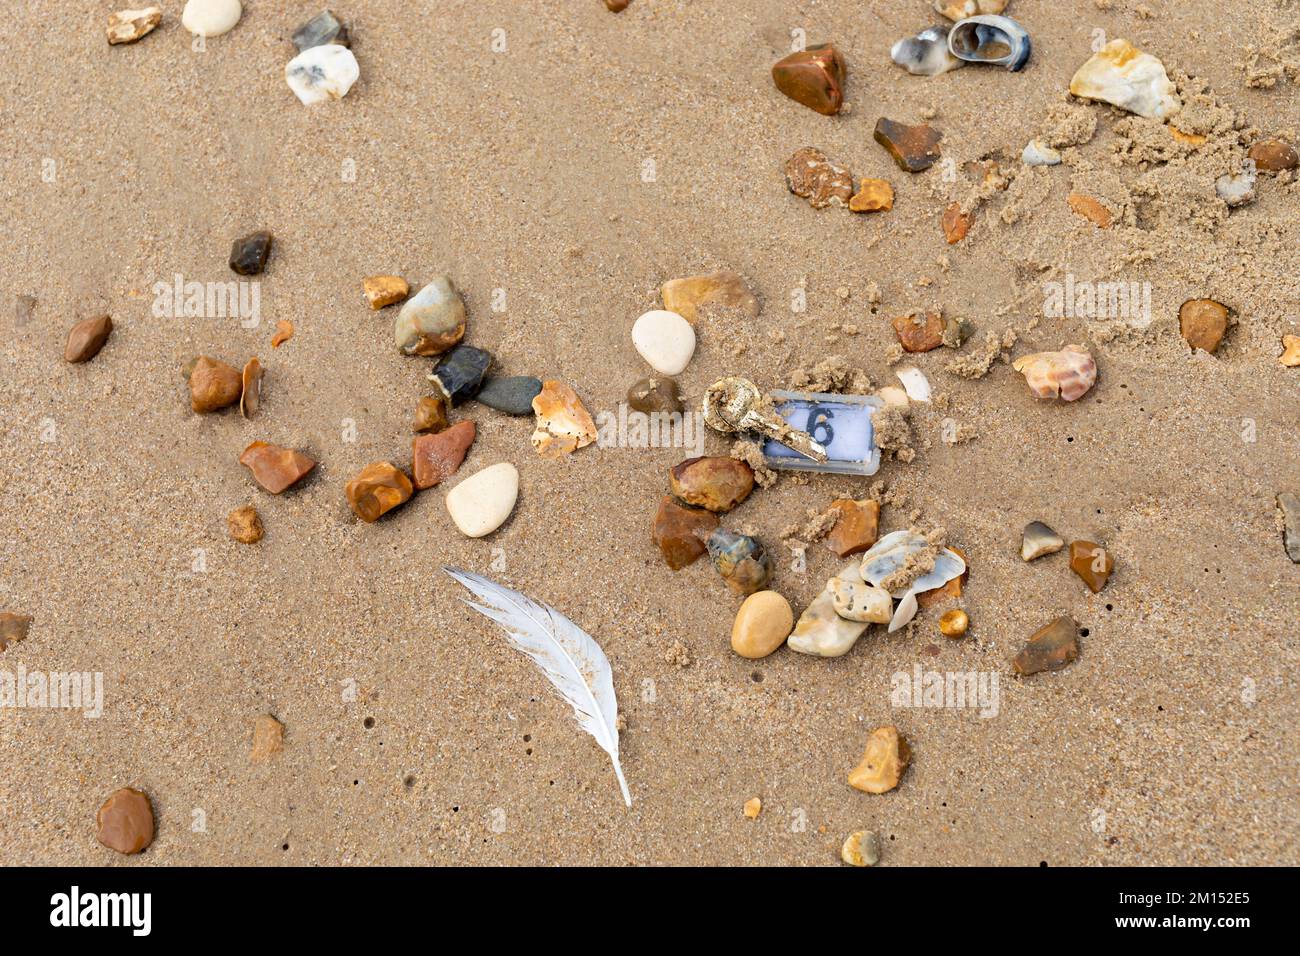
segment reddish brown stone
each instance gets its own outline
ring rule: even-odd
[[[413,467],[414,485],[416,489],[423,490],[433,487],[450,477],[458,470],[476,436],[476,427],[473,421],[463,421],[441,432],[423,435],[415,439],[413,445]]]
[[[1277,172],[1295,169],[1300,163],[1300,155],[1290,144],[1275,138],[1259,141],[1249,149],[1248,157],[1255,161],[1257,170],[1265,172]]]
[[[105,344],[113,328],[112,319],[107,314],[93,318],[75,324],[70,331],[65,347],[65,361],[72,363],[81,363],[88,362],[96,356]]]
[[[698,457],[685,460],[670,471],[670,483],[673,494],[688,504],[703,507],[714,512],[727,512],[743,501],[752,492],[754,485],[754,474],[751,466],[744,462],[725,457]]]
[[[255,416],[260,406],[260,393],[263,370],[259,360],[255,356],[245,366],[241,375],[242,385],[240,404],[241,416],[250,419]]]
[[[604,0],[607,9],[616,13],[621,12],[626,9],[630,2],[630,0]]]
[[[846,72],[845,62],[832,43],[816,45],[790,54],[777,62],[772,68],[772,76],[776,86],[783,94],[823,115],[833,115],[841,109]]]
[[[1071,618],[1062,616],[1036,632],[1013,660],[1013,667],[1017,674],[1025,676],[1048,670],[1059,670],[1078,658],[1077,626]]]
[[[101,844],[122,854],[130,855],[139,853],[150,845],[154,837],[155,827],[154,816],[149,798],[141,791],[124,787],[112,793],[96,814],[97,839]]]
[[[943,342],[945,324],[941,313],[935,312],[898,317],[891,322],[900,343],[905,351],[913,353],[926,352],[939,347]]]
[[[228,530],[232,538],[240,543],[251,544],[260,541],[264,536],[264,529],[257,511],[253,506],[244,506],[231,511],[228,516]]]
[[[662,499],[654,520],[652,539],[660,549],[667,564],[673,570],[678,570],[692,563],[705,553],[707,540],[720,521],[715,514],[706,510],[686,507],[673,500],[669,495]]]
[[[1112,555],[1099,545],[1090,541],[1073,541],[1070,546],[1069,552],[1071,569],[1084,581],[1093,593],[1099,593],[1105,586],[1114,568],[1114,560]]]
[[[877,541],[880,504],[873,500],[836,499],[830,508],[838,513],[838,519],[825,539],[828,547],[840,558],[866,551]]]
[[[853,176],[847,168],[832,162],[819,150],[811,147],[804,147],[795,152],[785,164],[785,175],[788,187],[794,194],[806,199],[813,208],[820,209],[833,205],[847,206],[854,192]]]
[[[1208,299],[1197,299],[1187,301],[1181,306],[1179,315],[1181,335],[1190,346],[1212,353],[1216,351],[1227,331],[1230,312],[1228,308],[1221,303]]]
[[[369,465],[354,479],[346,484],[345,491],[346,497],[353,510],[363,521],[373,522],[384,514],[409,500],[414,490],[411,482],[405,473],[389,462],[377,462]]]
[[[315,460],[298,451],[256,440],[246,448],[239,459],[240,463],[249,468],[258,484],[272,494],[279,494],[295,484],[308,474],[317,465]]]
[[[1067,199],[1070,208],[1078,215],[1089,220],[1100,228],[1105,229],[1112,225],[1113,217],[1109,209],[1093,197],[1079,194],[1071,194]]]
[[[33,619],[29,616],[8,612],[0,612],[0,651],[4,651],[10,646],[26,639],[31,623]]]
[[[192,410],[197,413],[209,413],[233,404],[240,399],[242,392],[242,377],[240,371],[225,363],[201,356],[194,361],[189,377]]]
[[[941,224],[948,244],[956,244],[965,238],[973,221],[973,216],[962,211],[961,204],[954,202],[947,207],[942,217]]]
[[[928,125],[910,126],[881,117],[878,121],[874,134],[876,141],[886,149],[899,167],[907,172],[916,173],[926,170],[938,160],[941,154],[940,145],[942,134]]]

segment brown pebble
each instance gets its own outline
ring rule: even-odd
[[[241,377],[241,390],[240,407],[241,415],[247,419],[253,419],[260,407],[260,399],[261,383],[263,376],[263,369],[258,359],[254,357],[245,365]]]
[[[1025,676],[1048,670],[1059,670],[1078,658],[1077,625],[1070,617],[1060,617],[1036,632],[1013,660],[1013,667],[1017,674]]]
[[[655,376],[641,379],[629,388],[627,395],[628,404],[633,410],[646,414],[660,413],[665,414],[680,413],[684,409],[677,384],[673,379]]]
[[[911,353],[918,353],[930,351],[942,345],[945,327],[941,312],[929,312],[897,317],[891,322],[899,342],[905,351]]]
[[[811,147],[803,147],[794,153],[786,163],[784,169],[787,185],[791,192],[807,201],[815,209],[822,209],[832,205],[845,207],[853,195],[853,178],[851,172],[844,166],[831,162],[821,151]]]
[[[264,529],[258,513],[255,507],[248,505],[233,509],[228,516],[228,529],[231,537],[240,543],[251,544],[258,542],[264,537]]]
[[[253,763],[260,763],[265,762],[283,750],[284,725],[268,713],[257,717],[254,722],[252,747],[250,756]]]
[[[745,500],[754,488],[754,472],[749,464],[729,457],[696,457],[684,461],[670,470],[670,484],[672,493],[686,503],[720,513],[729,511]]]
[[[1214,353],[1221,343],[1227,331],[1230,311],[1225,305],[1210,299],[1194,299],[1186,302],[1181,306],[1179,314],[1180,330],[1182,336],[1192,348]]]
[[[101,844],[122,854],[130,855],[139,853],[150,845],[154,837],[155,825],[153,811],[149,798],[141,791],[124,787],[111,794],[96,814],[97,838]]]
[[[659,548],[670,570],[680,570],[693,562],[706,552],[706,541],[714,529],[718,528],[719,520],[711,511],[683,506],[669,496],[663,496],[655,517],[652,532],[652,540]]]
[[[969,618],[966,612],[960,609],[952,609],[941,615],[938,624],[939,630],[945,636],[951,638],[961,638],[966,632],[969,625]]]
[[[413,425],[413,430],[417,432],[440,432],[448,427],[449,423],[446,400],[441,397],[433,397],[425,396],[419,400]]]
[[[308,474],[316,466],[316,461],[301,452],[256,440],[248,446],[241,455],[239,461],[252,472],[253,477],[258,484],[272,494],[279,494],[291,487]]]
[[[927,125],[912,126],[881,117],[877,122],[874,134],[875,140],[886,149],[900,168],[911,173],[921,172],[931,167],[941,156],[940,144],[943,134]]]
[[[1254,144],[1248,152],[1248,158],[1255,161],[1257,170],[1265,172],[1279,172],[1294,169],[1300,164],[1300,154],[1289,144],[1274,137]]]
[[[911,759],[910,747],[894,726],[883,726],[872,731],[861,761],[849,774],[848,783],[856,789],[873,794],[881,794],[893,789],[897,786]]]
[[[825,540],[827,546],[840,558],[867,551],[877,541],[880,506],[876,500],[835,499],[829,508],[837,513],[837,518]]]
[[[892,209],[894,201],[894,191],[891,184],[887,180],[872,178],[862,178],[859,182],[858,191],[850,198],[849,209],[854,212],[867,212],[888,211]]]
[[[627,8],[631,0],[604,0],[607,9],[616,13],[621,12]]]
[[[0,612],[0,651],[4,651],[9,647],[26,639],[33,619],[32,617],[11,612]]]
[[[189,377],[192,411],[202,414],[213,412],[234,404],[241,398],[243,382],[240,371],[223,362],[200,356],[194,362]]]
[[[70,363],[82,363],[90,361],[98,354],[107,341],[113,328],[112,318],[107,315],[104,315],[85,320],[73,326],[69,333],[65,347],[64,360]]]
[[[947,207],[942,217],[941,223],[944,234],[948,244],[956,244],[965,238],[973,222],[973,217],[969,214],[963,212],[960,203],[953,202]]]
[[[1105,229],[1110,227],[1113,221],[1113,217],[1109,209],[1097,200],[1089,196],[1078,194],[1071,194],[1067,200],[1070,207],[1076,214],[1092,222],[1100,228]]]
[[[154,30],[161,22],[163,14],[161,9],[155,5],[139,9],[125,10],[110,14],[107,22],[106,33],[109,46],[136,42]]]
[[[846,71],[845,62],[832,43],[814,45],[792,53],[778,61],[771,70],[775,85],[783,94],[823,115],[832,115],[839,112],[842,104]]]
[[[1094,542],[1081,540],[1072,542],[1069,551],[1070,568],[1085,582],[1093,593],[1099,593],[1105,586],[1114,568],[1114,559],[1110,553]]]
[[[794,627],[793,611],[788,601],[776,591],[764,590],[753,593],[746,597],[735,617],[731,634],[731,647],[736,654],[747,659],[760,659],[773,653],[784,643]]]
[[[263,271],[273,243],[273,235],[268,231],[257,231],[237,239],[233,244],[229,262],[230,268],[238,274],[247,276],[259,274]]]
[[[1288,334],[1282,337],[1283,353],[1278,357],[1281,364],[1287,367],[1300,367],[1300,336]]]
[[[295,333],[295,329],[293,323],[286,319],[282,319],[277,321],[276,329],[271,341],[272,348],[276,348],[292,339]]]
[[[353,511],[365,522],[373,522],[388,512],[409,500],[414,490],[411,481],[404,472],[389,462],[375,462],[365,467],[360,474],[345,485],[345,495]]]
[[[413,441],[413,482],[416,489],[423,490],[433,487],[455,474],[462,463],[476,436],[476,424],[472,421],[463,421],[440,432],[422,435]]]
[[[376,311],[386,307],[403,301],[409,296],[410,290],[409,283],[402,277],[391,275],[379,275],[368,277],[363,280],[363,292],[372,311]]]

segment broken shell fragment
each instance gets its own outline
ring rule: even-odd
[[[821,657],[838,657],[847,653],[870,625],[866,622],[851,621],[840,616],[835,610],[834,593],[828,585],[802,613],[787,641],[788,646],[796,652]],[[840,572],[840,577],[851,577],[857,573],[852,563]]]
[[[927,125],[911,126],[882,117],[878,120],[874,133],[875,140],[887,150],[900,168],[911,173],[917,173],[928,169],[940,158],[941,152],[939,145],[943,134]]]
[[[536,426],[531,438],[534,447],[542,457],[559,458],[596,441],[597,432],[593,419],[577,395],[569,386],[557,380],[546,380],[541,390],[532,400],[531,404],[536,416]]]
[[[1052,528],[1041,522],[1035,521],[1027,524],[1023,530],[1021,553],[1022,559],[1026,562],[1033,561],[1039,557],[1058,552],[1064,547],[1064,540]]]
[[[404,472],[389,462],[381,461],[366,466],[358,476],[347,483],[345,487],[346,498],[353,511],[365,522],[370,523],[410,499],[414,492],[412,483]]]
[[[911,37],[904,38],[896,42],[891,49],[891,60],[914,75],[935,76],[965,65],[964,61],[952,55],[948,48],[949,27],[945,26],[932,26]]]
[[[850,566],[850,573],[833,577],[827,582],[827,590],[831,593],[833,608],[838,615],[848,621],[871,623],[888,623],[893,616],[893,599],[884,589],[871,585],[862,580],[855,566]]]
[[[832,162],[819,150],[812,147],[803,147],[795,152],[785,164],[784,171],[789,190],[797,196],[805,198],[814,209],[822,209],[831,206],[847,206],[854,192],[852,174],[846,167]]]
[[[403,304],[394,323],[394,337],[397,348],[406,354],[428,356],[445,353],[463,339],[466,329],[466,312],[463,300],[450,278],[444,275],[436,277],[418,293]]]
[[[304,105],[311,105],[343,98],[350,90],[360,75],[359,65],[353,53],[346,47],[333,42],[306,49],[288,63],[285,69],[285,79],[291,90]]]
[[[474,397],[480,389],[493,359],[489,352],[462,343],[443,355],[438,364],[428,376],[429,380],[434,383],[450,406],[455,406]]]
[[[1013,668],[1018,675],[1027,676],[1047,670],[1059,670],[1078,658],[1079,650],[1077,639],[1078,627],[1070,617],[1060,617],[1036,632],[1013,660]]]
[[[110,14],[107,25],[107,37],[109,45],[116,45],[136,42],[155,29],[162,21],[162,11],[157,5],[144,8],[124,10]]]
[[[861,578],[873,585],[881,587],[898,572],[915,565],[932,546],[926,537],[910,529],[901,529],[885,536],[863,555],[860,567]],[[966,572],[966,561],[952,549],[943,549],[933,558],[933,566],[906,585],[890,593],[900,600],[887,629],[891,633],[910,623],[920,607],[916,595],[943,587]]]
[[[261,384],[264,372],[259,360],[254,356],[245,366],[241,374],[242,386],[240,401],[240,411],[242,416],[247,419],[253,418],[257,413],[260,407],[260,400]]]
[[[980,14],[958,21],[952,28],[948,36],[948,49],[953,56],[968,62],[1002,66],[1013,72],[1021,70],[1031,57],[1032,45],[1028,32],[1017,22],[1007,17],[988,14]]]
[[[1093,541],[1073,541],[1070,546],[1069,554],[1071,570],[1084,581],[1093,593],[1099,593],[1105,586],[1114,568],[1114,557],[1106,550]]]
[[[908,397],[911,401],[924,402],[931,402],[931,388],[927,378],[917,367],[907,367],[896,370],[896,375],[902,383]]]
[[[773,81],[781,93],[823,115],[833,115],[841,109],[846,72],[844,60],[832,43],[809,46],[803,50],[792,53],[778,61],[772,68]]]
[[[872,731],[861,761],[849,774],[848,783],[856,789],[873,794],[881,794],[893,789],[897,786],[911,759],[911,749],[895,726],[883,726]]]
[[[1300,497],[1290,493],[1282,493],[1277,495],[1276,500],[1278,508],[1281,514],[1283,527],[1283,541],[1286,553],[1293,563],[1300,564]]]
[[[1127,40],[1117,39],[1111,41],[1081,66],[1070,81],[1070,93],[1078,97],[1105,102],[1144,117],[1165,120],[1182,109],[1182,104],[1162,62],[1158,59],[1137,49]]]
[[[934,9],[952,21],[957,21],[980,14],[1001,14],[1006,7],[1008,0],[934,0]]]
[[[706,548],[715,567],[729,588],[735,593],[747,596],[763,589],[770,578],[772,570],[772,561],[764,546],[757,538],[717,528],[706,541]]]
[[[1216,193],[1231,209],[1248,204],[1254,201],[1257,176],[1256,170],[1249,165],[1237,174],[1225,174],[1216,180]]]
[[[1091,389],[1096,380],[1097,370],[1095,362],[1089,352],[1077,345],[1067,345],[1063,350],[1055,352],[1043,352],[1024,356],[1014,361],[1013,368],[1022,374],[1034,395],[1041,399],[1059,398],[1067,402],[1076,401]]]
[[[677,502],[670,496],[664,496],[655,517],[652,532],[652,540],[660,550],[668,567],[675,571],[688,566],[706,552],[706,541],[718,524],[718,517],[708,510],[686,507]]]
[[[316,461],[301,452],[256,440],[248,446],[240,456],[239,462],[250,470],[255,481],[263,488],[272,494],[279,494],[295,484],[308,474],[316,465]]]
[[[1022,160],[1026,165],[1037,166],[1052,166],[1060,164],[1063,160],[1060,152],[1053,148],[1041,139],[1034,139],[1027,144],[1022,153]]]

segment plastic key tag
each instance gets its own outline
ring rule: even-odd
[[[875,475],[880,465],[881,451],[875,444],[872,414],[884,406],[883,400],[875,396],[804,392],[774,391],[769,393],[777,412],[792,427],[806,432],[826,448],[828,459],[825,463],[817,463],[771,438],[765,442],[763,451],[766,464],[773,469],[859,475]]]

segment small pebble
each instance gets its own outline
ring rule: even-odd
[[[1081,540],[1072,542],[1069,551],[1070,567],[1087,585],[1093,593],[1099,593],[1105,586],[1114,568],[1114,559],[1110,553],[1094,542]]]
[[[934,9],[952,21],[958,21],[972,16],[984,14],[1001,14],[1006,7],[1008,0],[934,0]]]
[[[662,286],[661,293],[665,310],[678,314],[691,324],[695,324],[701,311],[732,311],[750,318],[756,318],[760,312],[757,300],[740,275],[727,271],[719,271],[710,274],[670,280]]]
[[[345,496],[354,513],[366,523],[373,522],[410,499],[414,492],[411,480],[403,471],[389,462],[381,461],[369,464],[345,486]],[[429,436],[435,439],[440,436]]]
[[[277,321],[276,329],[271,341],[272,348],[276,348],[292,339],[295,333],[295,329],[293,323],[286,319],[281,319]]]
[[[1079,653],[1077,638],[1078,628],[1070,617],[1060,617],[1036,632],[1014,659],[1013,666],[1018,675],[1027,676],[1047,670],[1059,670],[1076,659]]]
[[[284,725],[268,713],[257,717],[254,722],[253,729],[253,738],[250,758],[253,763],[263,763],[283,750]]]
[[[943,345],[950,348],[959,349],[966,343],[974,332],[975,326],[969,320],[950,317],[944,317],[944,324]]]
[[[886,149],[899,167],[908,173],[918,173],[930,168],[941,156],[940,144],[943,134],[927,125],[912,126],[881,117],[878,121],[874,133],[875,140]]]
[[[880,506],[876,500],[835,499],[829,507],[838,514],[835,523],[826,537],[826,545],[840,558],[867,551],[877,541]]]
[[[1059,398],[1067,402],[1076,401],[1089,391],[1095,383],[1097,372],[1096,364],[1090,353],[1078,345],[1067,345],[1063,350],[1056,352],[1033,353],[1014,360],[1013,365],[1014,371],[1021,372],[1034,395],[1040,399]]]
[[[961,638],[966,632],[969,625],[969,618],[967,613],[960,609],[952,609],[942,614],[938,623],[940,632],[945,636],[951,638]]]
[[[242,15],[242,5],[240,0],[188,0],[182,14],[182,23],[185,28],[195,35],[206,37],[216,37],[229,32],[239,21]]]
[[[891,323],[896,333],[899,342],[905,351],[911,353],[918,353],[930,351],[942,345],[945,329],[944,321],[941,312],[926,312],[895,318]]]
[[[789,647],[796,652],[821,657],[837,657],[848,653],[868,627],[870,623],[849,620],[838,614],[835,605],[835,590],[829,583],[802,613],[787,641]],[[858,570],[858,563],[854,561],[841,570],[831,581],[861,580]]]
[[[341,99],[348,93],[360,75],[359,65],[352,51],[345,46],[333,43],[307,48],[288,63],[285,69],[286,82],[302,104],[311,105]]]
[[[1044,523],[1035,521],[1027,524],[1023,529],[1021,553],[1022,559],[1026,562],[1032,561],[1039,557],[1058,552],[1064,547],[1065,542],[1055,531]]]
[[[501,378],[488,378],[474,399],[481,403],[509,415],[520,416],[534,412],[533,401],[543,391],[543,381],[529,376],[513,376]]]
[[[846,69],[844,61],[832,43],[814,45],[792,53],[778,61],[772,68],[772,77],[778,90],[795,101],[823,115],[837,114],[842,106]]]
[[[754,820],[758,818],[762,810],[762,803],[761,799],[757,797],[753,797],[745,802],[743,809],[743,814],[747,819]]]
[[[893,789],[897,786],[911,759],[910,747],[894,726],[883,726],[872,731],[861,761],[849,774],[848,783],[856,789],[873,794],[881,794]]]
[[[1229,324],[1230,311],[1225,305],[1210,299],[1197,299],[1187,301],[1181,306],[1179,314],[1180,332],[1185,341],[1194,349],[1200,349],[1209,353],[1214,353],[1222,342]]]
[[[1234,208],[1246,205],[1254,201],[1257,175],[1253,169],[1246,169],[1236,174],[1226,174],[1216,179],[1216,193],[1230,208]]]
[[[852,174],[846,167],[832,162],[819,150],[812,147],[803,147],[795,152],[785,164],[784,173],[789,190],[796,195],[807,200],[814,209],[822,209],[831,206],[847,207],[854,192],[854,182]]]
[[[348,30],[329,10],[324,10],[309,20],[296,30],[292,36],[292,41],[299,52],[318,46],[333,43],[346,47],[350,46]]]
[[[1278,360],[1286,367],[1300,367],[1300,336],[1289,334],[1282,337],[1283,351]]]
[[[241,388],[240,407],[241,415],[246,419],[251,419],[256,415],[260,407],[261,382],[264,374],[259,360],[254,356],[245,366],[241,375]]]
[[[652,310],[641,315],[634,323],[631,334],[633,343],[637,351],[646,362],[659,373],[669,376],[680,374],[688,366],[696,347],[696,337],[693,327],[681,316],[668,310]]]
[[[446,495],[446,507],[458,529],[469,538],[480,538],[495,531],[509,518],[515,506],[519,489],[519,475],[514,466],[508,463],[499,463],[484,469],[460,482]]]
[[[887,180],[872,178],[863,178],[859,181],[858,190],[849,200],[848,208],[854,212],[867,212],[888,211],[893,208],[894,200],[894,191],[891,184]]]
[[[263,230],[251,233],[234,241],[228,266],[237,274],[248,276],[260,274],[264,268],[270,253],[273,242],[273,236],[271,232]]]
[[[607,9],[613,12],[617,13],[621,12],[627,8],[631,0],[604,0]]]
[[[653,522],[652,540],[660,550],[669,568],[675,571],[688,566],[706,552],[706,541],[718,525],[719,520],[715,514],[707,510],[683,506],[670,496],[663,496]]]
[[[419,399],[413,426],[414,432],[440,432],[449,426],[447,403],[443,398],[426,396]]]
[[[136,789],[124,788],[112,793],[96,814],[97,840],[103,845],[125,855],[139,854],[152,843],[155,831],[155,823],[151,803],[147,795]]]
[[[11,612],[0,612],[0,651],[4,651],[9,647],[26,639],[33,619],[32,617]]]
[[[471,421],[463,421],[440,432],[422,435],[413,441],[413,469],[414,485],[417,490],[424,490],[433,487],[455,474],[464,460],[476,436],[476,424]]]
[[[404,301],[410,294],[410,284],[402,277],[390,275],[378,275],[365,278],[363,282],[363,292],[372,311],[377,311],[388,306]]]
[[[1059,151],[1053,148],[1042,139],[1034,139],[1027,144],[1022,153],[1022,162],[1031,166],[1050,166],[1059,165],[1062,161],[1062,157]]]
[[[531,405],[536,417],[536,425],[530,441],[542,457],[560,458],[594,442],[598,436],[594,421],[576,393],[567,385],[557,380],[547,380],[540,391],[532,400]]]
[[[443,356],[428,377],[438,388],[444,398],[452,407],[473,398],[480,389],[493,360],[489,352],[461,343]]]
[[[106,314],[79,322],[70,330],[65,347],[64,360],[70,363],[82,363],[90,361],[98,354],[108,340],[113,328],[112,318]]]
[[[154,30],[161,23],[163,12],[157,5],[144,8],[124,10],[110,14],[107,24],[107,40],[110,45],[126,44],[135,42]]]
[[[252,544],[261,540],[264,536],[264,529],[259,515],[255,507],[248,505],[234,509],[230,512],[227,520],[229,534],[235,541],[246,544]]]
[[[947,207],[941,219],[941,224],[947,243],[951,245],[959,242],[965,238],[973,222],[973,216],[963,211],[960,203],[954,202]]]
[[[394,336],[397,348],[406,354],[427,356],[441,354],[451,349],[463,339],[466,329],[466,312],[463,300],[448,276],[438,276],[402,306],[395,321]]]
[[[240,463],[249,469],[255,481],[264,489],[272,494],[279,494],[291,487],[313,470],[317,462],[301,452],[256,440],[248,446],[240,456]]]
[[[831,593],[834,612],[847,621],[866,623],[889,623],[894,613],[892,596],[886,590],[863,581],[860,574],[837,575],[829,579],[826,590]]]
[[[1300,156],[1295,148],[1281,140],[1273,138],[1255,143],[1248,152],[1248,158],[1255,162],[1257,170],[1264,172],[1279,172],[1294,169],[1300,164]]]
[[[1108,228],[1112,225],[1113,217],[1109,209],[1093,197],[1080,194],[1072,194],[1067,197],[1067,202],[1073,212],[1090,221],[1099,228],[1104,229]]]
[[[850,833],[842,845],[840,854],[842,861],[846,864],[857,867],[872,867],[879,861],[880,851],[879,839],[876,832],[861,830]]]
[[[730,590],[735,593],[748,596],[764,588],[770,579],[772,568],[771,558],[762,544],[757,538],[724,530],[719,528],[712,533],[706,542],[706,548],[716,569]]]
[[[788,600],[777,592],[770,590],[760,590],[748,596],[741,605],[734,620],[731,635],[731,647],[736,654],[747,659],[761,659],[771,654],[781,646],[790,634],[794,624],[793,612]]]
[[[681,400],[677,383],[670,378],[652,376],[640,380],[630,387],[627,394],[628,405],[634,410],[645,414],[662,413],[680,413],[685,408]]]
[[[745,500],[754,489],[754,473],[751,465],[728,457],[696,457],[681,462],[670,470],[670,486],[673,494],[687,504],[705,508],[712,512],[721,513],[729,511]]]
[[[1287,555],[1293,563],[1300,564],[1300,497],[1290,493],[1282,493],[1277,496],[1277,504],[1282,516],[1283,526],[1284,544]]]
[[[223,362],[200,356],[195,361],[189,376],[192,410],[200,414],[211,413],[238,402],[242,394],[243,382],[240,371]]]

